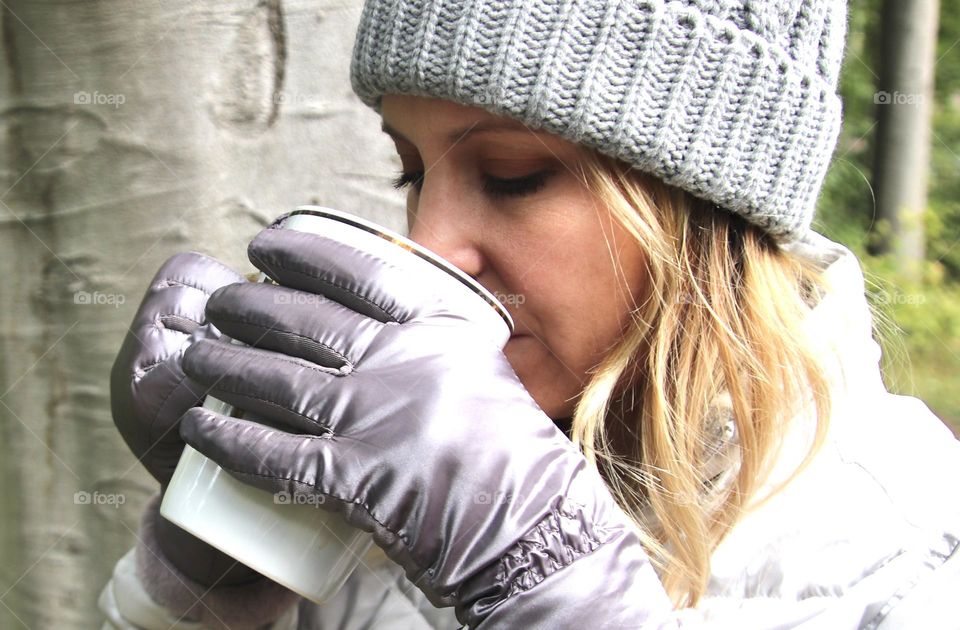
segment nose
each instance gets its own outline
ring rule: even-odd
[[[464,202],[462,195],[457,195],[455,188],[431,186],[425,181],[418,199],[411,198],[408,202],[408,214],[409,238],[440,256],[473,278],[480,276],[486,264],[483,248],[480,216]]]

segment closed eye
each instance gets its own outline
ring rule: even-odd
[[[422,182],[424,174],[423,171],[412,171],[408,172],[400,172],[392,183],[393,187],[397,189],[403,189],[411,185],[418,191],[422,188]]]
[[[536,193],[544,187],[550,176],[555,172],[551,170],[545,170],[517,178],[501,178],[485,175],[483,188],[486,193],[492,197],[524,196]]]
[[[489,175],[483,175],[483,191],[493,198],[499,197],[522,196],[532,194],[539,191],[546,185],[547,181],[554,173],[551,168],[518,178],[502,178]],[[424,175],[424,171],[401,171],[392,182],[393,188],[402,189],[412,185],[418,192],[422,189]]]

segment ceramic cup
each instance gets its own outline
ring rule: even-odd
[[[372,544],[371,535],[348,525],[339,514],[325,511],[312,495],[293,495],[267,492],[240,482],[193,448],[187,445],[166,491],[160,511],[165,518],[246,565],[314,602],[323,603],[337,592]],[[432,265],[446,272],[448,276],[438,276],[438,281],[446,284],[443,290],[455,300],[484,301],[491,308],[478,310],[488,315],[479,328],[502,348],[512,332],[513,321],[496,297],[467,275],[445,260],[403,236],[362,218],[327,208],[303,206],[281,218],[280,228],[323,235],[377,254],[415,258],[404,259],[404,265]],[[226,415],[242,416],[242,411],[209,396],[203,406]]]

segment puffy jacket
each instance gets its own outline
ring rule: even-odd
[[[828,437],[814,459],[779,492],[747,512],[713,553],[708,591],[695,608],[676,611],[670,625],[717,628],[960,628],[960,503],[956,486],[960,478],[960,444],[938,418],[918,399],[890,394],[884,388],[879,370],[880,350],[872,335],[872,320],[864,294],[863,276],[854,255],[840,246],[815,236],[797,247],[801,254],[823,263],[831,289],[809,317],[810,333],[831,341],[840,362],[828,373],[835,389]],[[416,629],[460,627],[451,609],[434,609],[400,570],[375,547],[333,600],[319,607],[267,582],[204,596],[203,603],[224,626],[281,629],[361,628]],[[156,500],[148,507],[137,548],[122,557],[100,598],[100,608],[108,619],[103,628],[197,629],[202,626],[177,619],[194,599],[183,576],[165,565],[152,539],[149,514],[156,509]],[[805,455],[813,431],[810,417],[796,418],[766,488],[787,481]],[[603,601],[597,601],[597,628],[603,627]],[[563,571],[590,570],[576,560]],[[549,577],[534,588],[551,589]]]

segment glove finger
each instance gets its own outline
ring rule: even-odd
[[[203,386],[186,377],[182,369],[181,360],[187,341],[171,350],[171,354],[161,360],[143,361],[143,357],[153,355],[145,350],[141,356],[125,361],[122,351],[112,369],[110,379],[110,404],[114,422],[130,449],[162,483],[171,475],[183,446],[176,429],[176,422],[187,409],[200,403],[206,393]],[[198,329],[198,334],[205,332],[208,327]]]
[[[152,309],[129,329],[111,370],[111,405],[115,422],[128,441],[135,453],[142,455],[145,449],[143,442],[155,443],[187,408],[196,404],[204,394],[203,389],[186,378],[180,365],[184,349],[196,340],[219,337],[220,333],[211,325],[196,327],[191,334],[167,327],[164,316]],[[163,300],[168,312],[183,318],[200,319],[207,297],[197,289],[183,287],[168,288],[171,300]],[[132,434],[143,432],[141,436],[131,444]]]
[[[189,335],[197,331],[205,322],[204,308],[209,297],[193,288],[177,287],[164,290],[164,293],[146,297],[149,302],[145,301],[129,329],[121,355],[129,358],[131,371],[137,375],[141,375],[151,367],[164,361],[187,341]],[[207,336],[211,332],[219,337],[219,331],[208,331]]]
[[[139,376],[151,367],[166,361],[168,357],[183,345],[188,335],[193,333],[205,323],[204,309],[210,293],[227,284],[243,281],[242,277],[212,258],[191,252],[173,256],[164,263],[153,279],[139,307],[119,356],[133,374]],[[217,330],[204,331],[204,336],[220,336]]]
[[[335,442],[328,437],[296,435],[250,421],[228,417],[203,408],[192,408],[184,415],[180,423],[180,433],[185,442],[214,461],[230,474],[244,482],[270,492],[302,492],[307,489],[320,489],[321,493],[339,495],[344,493],[333,487],[337,479],[351,478],[351,473],[334,466],[332,454]]]
[[[214,259],[195,253],[174,255],[164,263],[151,281],[112,367],[110,377],[110,398],[113,421],[130,449],[154,477],[162,483],[169,481],[183,447],[176,426],[180,416],[204,396],[203,388],[186,377],[180,365],[183,349],[196,339],[219,336],[219,332],[211,325],[204,326],[204,308],[210,293],[222,285],[243,280],[240,276]]]
[[[334,430],[336,422],[331,416],[337,405],[336,382],[351,372],[346,367],[343,371],[318,365],[274,352],[222,341],[204,340],[190,347],[184,354],[183,367],[186,374],[209,389],[212,395],[238,408],[252,411],[268,419],[285,424],[307,433],[318,435]]]
[[[465,288],[465,283],[426,259],[414,254],[378,236],[330,220],[329,234],[319,235],[287,229],[268,229],[260,232],[247,247],[250,261],[281,285],[325,296],[380,322],[405,322],[417,317],[454,314],[459,318],[486,322],[492,317],[490,304],[476,292]]]
[[[150,293],[177,286],[191,288],[207,295],[224,285],[244,281],[243,277],[222,263],[211,257],[194,252],[187,252],[173,256],[163,263],[151,282],[149,291]]]
[[[246,283],[225,286],[214,293],[207,304],[206,312],[211,321],[227,335],[249,345],[301,358],[316,364],[336,368],[359,363],[366,350],[385,325],[323,296],[266,283]]]

